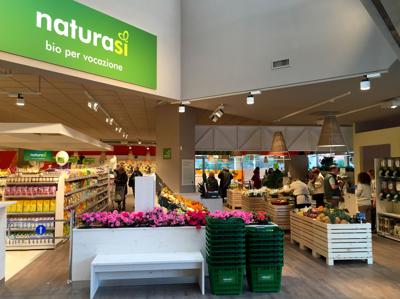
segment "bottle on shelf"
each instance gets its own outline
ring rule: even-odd
[[[397,158],[394,163],[394,170],[392,174],[392,178],[395,180],[400,180],[400,158]]]
[[[393,172],[394,171],[393,166],[394,166],[393,159],[388,158],[386,162],[386,167],[387,165],[384,177],[388,179],[392,178]]]
[[[385,177],[385,175],[387,168],[387,164],[386,159],[382,159],[380,163],[379,176],[379,177],[383,178],[381,177]]]

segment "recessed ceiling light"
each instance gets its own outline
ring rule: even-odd
[[[25,106],[25,104],[24,97],[20,94],[18,94],[18,96],[16,100],[16,105],[21,107],[24,106]]]
[[[185,113],[185,105],[181,104],[180,104],[178,110],[179,113]]]
[[[255,91],[251,91],[250,94],[254,96],[255,95],[260,95],[261,93],[261,91],[259,90],[253,90]]]
[[[248,105],[253,105],[255,101],[254,100],[254,96],[250,93],[249,93],[246,99],[247,106]]]
[[[143,143],[142,142],[141,140],[138,140],[138,143],[139,145]]]
[[[365,75],[364,79],[361,80],[360,85],[360,90],[364,91],[369,90],[370,90],[370,81]]]
[[[149,150],[149,147],[146,147],[146,150]]]

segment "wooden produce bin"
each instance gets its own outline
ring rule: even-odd
[[[310,248],[314,257],[324,256],[328,265],[334,265],[334,260],[366,260],[369,264],[373,264],[371,224],[367,223],[363,224],[329,224],[323,223],[308,217],[299,215],[294,212],[290,212],[291,243],[298,242],[301,249]]]
[[[227,206],[231,209],[242,209],[242,192],[241,190],[233,189],[228,189],[227,192]]]
[[[244,196],[243,194],[242,202],[242,206],[243,210],[254,212],[261,211],[266,211],[266,201],[264,196],[260,197],[252,197]]]
[[[285,230],[289,230],[290,228],[290,214],[293,209],[293,205],[274,205],[269,201],[267,201],[266,206],[266,210],[268,214],[271,218],[272,222],[278,225],[281,229]]]

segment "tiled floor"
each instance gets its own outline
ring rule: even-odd
[[[328,267],[323,258],[314,259],[308,251],[300,251],[297,245],[293,245],[287,240],[285,246],[285,264],[283,275],[281,292],[276,294],[255,294],[246,290],[242,296],[226,296],[222,298],[331,298],[388,298],[392,299],[400,298],[400,243],[374,236],[374,265],[368,265],[364,262],[338,262],[334,267]],[[38,299],[55,298],[59,299],[74,298],[89,298],[89,283],[81,283],[67,284],[68,276],[68,243],[54,250],[48,251],[34,261],[27,267],[5,283],[0,289],[0,299]],[[197,285],[161,285],[157,286],[148,286],[112,287],[100,288],[95,299],[124,298],[199,298],[205,299],[217,297],[210,294],[209,287],[206,291],[206,296],[201,296]]]

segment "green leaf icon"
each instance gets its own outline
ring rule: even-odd
[[[129,38],[129,33],[126,29],[125,31],[118,33],[118,35],[119,39],[127,43]]]

